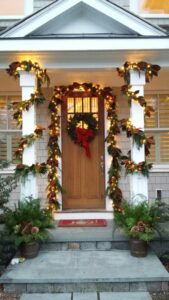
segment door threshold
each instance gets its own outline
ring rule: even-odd
[[[80,213],[78,212],[82,213],[86,213],[101,212],[110,212],[105,209],[65,209],[67,210],[58,211],[58,213]]]
[[[76,219],[113,219],[113,211],[90,211],[86,211],[82,210],[84,211],[64,211],[56,212],[54,215],[54,219],[57,220],[62,220],[67,219],[65,220]]]

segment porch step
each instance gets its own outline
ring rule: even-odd
[[[145,292],[129,293],[130,292],[126,293],[122,293],[76,293],[70,294],[72,293],[66,294],[23,294],[20,300],[99,300],[97,299],[104,300],[148,300],[152,300],[152,299],[149,293]]]
[[[105,227],[58,227],[58,222],[57,220],[55,224],[56,226],[55,227],[49,230],[50,240],[52,242],[66,242],[77,241],[82,242],[86,241],[90,242],[97,241],[111,241],[115,239],[122,240],[126,240],[126,236],[124,234],[120,229],[116,228],[116,231],[115,228],[114,221],[112,220],[106,220],[107,222],[107,226]]]
[[[41,246],[43,250],[49,250],[53,251],[57,250],[61,251],[62,250],[100,250],[98,251],[105,250],[110,250],[114,249],[127,250],[129,249],[128,237],[124,234],[122,230],[116,227],[113,220],[107,220],[107,227],[82,227],[70,228],[72,227],[67,228],[57,227],[58,222],[56,220],[56,226],[49,230],[49,239],[47,243]],[[169,227],[168,223],[161,231],[163,234],[157,235],[155,240],[151,242],[150,246],[157,255],[160,256],[169,249],[169,233],[164,229]]]
[[[17,265],[10,265],[0,279],[0,283],[3,283],[5,290],[9,292],[28,293],[57,293],[106,292],[155,292],[168,290],[169,275],[155,254],[151,252],[144,258],[137,258],[130,255],[129,251],[123,250],[113,250],[111,251],[41,251],[37,257]]]

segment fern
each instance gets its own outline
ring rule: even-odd
[[[14,236],[15,240],[15,243],[17,246],[24,242],[26,242],[34,240],[42,240],[46,239],[47,235],[47,233],[46,228],[51,227],[52,227],[52,215],[50,210],[41,208],[40,203],[40,199],[34,199],[31,197],[25,199],[25,201],[19,202],[17,206],[16,205],[14,211],[10,209],[6,209],[5,214],[5,221],[6,229],[7,227],[9,233]],[[28,226],[29,225],[30,229],[34,228],[38,230],[33,233],[32,234],[31,230],[24,231],[22,230]]]
[[[159,222],[164,222],[169,220],[169,205],[163,202],[156,201],[151,204],[147,201],[143,201],[137,204],[131,202],[123,201],[122,206],[122,212],[114,212],[116,224],[120,226],[129,237],[135,237],[148,242],[154,238],[156,230],[158,233],[158,226]]]

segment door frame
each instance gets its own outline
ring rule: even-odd
[[[68,213],[62,210],[62,195],[60,192],[58,196],[58,202],[59,200],[60,207],[55,217],[55,219],[64,219],[66,215],[66,218],[76,218],[82,219],[89,218],[101,218],[112,219],[113,215],[112,212],[113,210],[112,201],[105,193],[105,199],[104,197],[105,203],[105,210],[102,212],[93,211],[89,212],[84,212],[80,213],[76,212]],[[111,161],[110,157],[107,150],[107,142],[105,142],[104,149],[105,176],[104,175],[105,181],[105,191],[106,191],[108,179],[108,171],[110,167]],[[62,136],[63,132],[62,125],[62,119],[61,121],[62,115],[62,110],[61,105],[59,109],[60,123],[60,135],[58,139],[58,143],[61,150],[62,152]],[[104,103],[103,107],[104,109],[104,113],[103,111],[104,117],[104,138],[106,138],[109,125],[108,126],[107,113],[105,107],[105,103]],[[58,174],[60,179],[61,185],[62,183],[62,159],[60,156],[59,161],[59,172]],[[69,213],[69,217],[68,216]]]

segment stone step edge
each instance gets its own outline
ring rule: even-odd
[[[67,284],[69,283],[56,284],[42,283],[38,284],[34,283],[26,283],[28,284],[20,283],[17,284],[13,283],[4,284],[4,291],[10,293],[20,293],[18,294],[27,293],[64,293],[76,293],[93,292],[97,293],[110,292],[148,292],[153,293],[160,292],[164,292],[168,291],[168,282],[156,282],[137,282],[123,283],[119,282],[115,283],[103,283],[105,282],[99,283],[100,282],[92,283],[73,283]]]
[[[129,242],[128,240],[126,241],[56,241],[45,241],[47,242],[41,244],[41,249],[54,250],[61,250],[59,251],[66,250],[109,250],[118,249],[125,250],[129,250]],[[162,250],[162,245],[163,243],[166,249],[169,247],[169,240],[166,245],[166,241],[154,241],[149,244],[150,248],[156,252],[157,247],[158,248]]]
[[[117,299],[121,299],[130,300],[131,298],[135,300],[139,300],[144,298],[144,300],[150,300],[152,299],[150,293],[146,292],[112,292],[104,293],[100,292],[102,293],[64,293],[66,294],[60,293],[55,294],[57,293],[50,294],[52,293],[40,294],[41,293],[34,294],[36,293],[30,294],[22,294],[20,300],[33,300],[31,299],[40,300],[44,300],[48,299],[53,300],[57,299],[60,300],[62,299],[67,300],[74,300],[74,299],[78,300],[86,299],[94,300],[98,299],[102,300],[103,299],[112,299],[110,300]]]
[[[125,250],[128,250],[128,241],[127,243],[121,242],[116,242],[116,243],[109,241],[100,241],[96,242],[76,241],[55,242],[48,241],[48,242],[42,244],[41,246],[41,250],[45,249],[50,250],[50,249],[57,250],[111,250],[115,248],[114,246],[123,246],[121,247]]]

